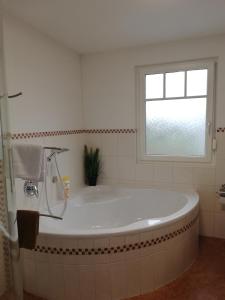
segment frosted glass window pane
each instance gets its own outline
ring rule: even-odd
[[[146,75],[146,99],[155,98],[162,98],[163,96],[163,74],[153,74],[151,75]]]
[[[185,72],[181,71],[177,72],[169,73],[166,73],[166,97],[182,97],[184,96],[184,92]]]
[[[208,70],[206,69],[202,70],[197,70],[187,71],[187,96],[195,96],[206,95],[207,93],[207,76]]]
[[[205,156],[205,142],[206,108],[206,98],[195,98],[193,99],[149,101],[146,102],[146,154],[154,155],[177,156],[184,156],[188,157],[195,156]]]

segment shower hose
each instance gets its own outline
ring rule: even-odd
[[[59,177],[60,187],[61,185],[62,192],[64,203],[62,211],[58,217],[63,217],[67,207],[67,200],[64,193],[64,183],[63,183],[61,175],[59,169],[58,163],[56,158],[56,154],[53,155],[56,168],[58,177]],[[48,195],[47,186],[47,180],[45,175],[44,187],[45,185],[45,190],[46,202],[48,211],[51,216],[55,216],[55,214],[53,212],[51,207],[50,206]],[[47,161],[46,159],[46,163],[47,165]]]

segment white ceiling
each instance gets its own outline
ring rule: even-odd
[[[15,15],[39,30],[48,34],[48,35],[81,53],[109,50],[118,48],[150,44],[168,41],[216,34],[225,33],[225,0],[4,0],[5,7],[10,14]]]

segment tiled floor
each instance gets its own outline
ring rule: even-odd
[[[197,260],[189,270],[178,279],[170,284],[154,292],[147,295],[135,297],[128,300],[225,300],[225,240],[212,238],[200,238],[200,247],[199,256]],[[24,300],[37,300],[39,299],[26,294]],[[64,300],[70,300],[69,298]]]
[[[225,240],[210,238],[200,238],[200,247],[199,256],[197,260],[189,270],[178,279],[170,284],[148,295],[140,296],[132,298],[132,300],[225,300]]]

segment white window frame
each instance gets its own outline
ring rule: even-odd
[[[215,83],[215,73],[216,59],[206,59],[208,60],[189,61],[185,62],[171,63],[159,65],[140,66],[136,67],[136,82],[137,114],[137,159],[139,162],[150,161],[163,161],[186,162],[193,162],[208,163],[212,161],[213,152],[212,146],[215,135],[214,113]],[[145,143],[146,135],[145,131],[146,126],[145,97],[145,79],[146,75],[171,72],[191,70],[197,70],[200,69],[208,69],[207,88],[207,95],[206,128],[206,133],[205,144],[206,154],[204,157],[196,156],[179,156],[149,155],[145,153]],[[165,92],[165,79],[164,81],[164,94]],[[186,88],[186,78],[185,80],[185,90]],[[173,96],[171,99],[175,99]]]

